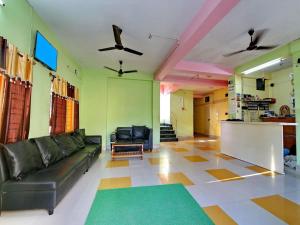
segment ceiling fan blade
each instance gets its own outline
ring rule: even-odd
[[[262,29],[264,30],[255,31],[255,36],[252,43],[253,43],[254,47],[255,46],[259,43],[266,33],[267,31],[267,29]]]
[[[116,44],[120,46],[122,46],[121,38],[120,36],[122,32],[122,29],[115,25],[112,25],[113,29],[114,36]]]
[[[268,50],[273,49],[279,46],[277,45],[273,45],[271,46],[259,46],[255,49],[258,50]]]
[[[127,71],[123,71],[123,73],[135,73],[139,71],[136,70],[131,70]]]
[[[238,51],[230,53],[223,55],[225,57],[229,57],[246,51],[248,50],[241,50],[239,51]]]
[[[104,66],[106,69],[119,73],[120,72],[116,70],[106,66]]]
[[[115,50],[117,48],[115,47],[110,47],[106,48],[98,49],[98,51],[104,51]]]
[[[137,51],[129,48],[124,48],[124,51],[131,52],[129,53],[135,54],[140,56],[144,54],[142,53]]]

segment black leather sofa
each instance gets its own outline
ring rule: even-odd
[[[49,215],[53,214],[55,207],[83,174],[88,171],[90,167],[97,159],[101,151],[101,147],[102,143],[101,136],[86,136],[83,128],[71,134],[63,134],[52,136],[41,137],[0,146],[0,188],[1,192],[0,201],[0,210],[13,210],[36,209],[44,209],[48,210]]]
[[[153,147],[153,138],[152,129],[149,128],[145,126],[133,126],[131,127],[117,127],[115,132],[111,133],[110,140],[111,144],[120,142],[123,143],[139,143],[143,144],[143,146],[144,150],[148,150],[152,151]]]

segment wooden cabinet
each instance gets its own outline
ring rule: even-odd
[[[291,126],[285,125],[287,126],[283,126],[284,145],[285,148],[289,148],[289,149],[294,145],[296,144],[296,126]],[[271,118],[262,118],[262,121],[265,122],[272,122],[289,123],[295,123],[295,118],[287,118],[273,117]]]

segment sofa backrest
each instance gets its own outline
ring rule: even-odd
[[[44,165],[42,161],[40,153],[37,146],[36,145],[32,140],[24,140],[15,143],[3,145],[4,150],[4,154],[9,172],[10,178],[16,179],[17,180],[21,180],[24,176],[32,171],[37,170],[44,168]]]
[[[119,141],[125,141],[132,140],[132,127],[118,127],[116,131],[116,139]]]
[[[79,150],[81,149],[76,145],[71,137],[71,134],[58,134],[60,135],[55,135],[52,137],[53,139],[57,144],[62,151],[64,157],[67,157]]]
[[[134,140],[137,139],[148,139],[150,132],[149,128],[148,128],[145,126],[132,126],[132,136]]]
[[[43,137],[33,138],[32,140],[35,142],[38,148],[41,155],[42,160],[45,166],[47,167],[57,162],[62,159],[63,159],[64,155],[62,150],[50,136],[45,136]]]

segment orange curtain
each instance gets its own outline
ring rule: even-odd
[[[5,106],[7,89],[9,80],[3,73],[0,73],[0,138],[2,135],[3,124],[4,118]]]
[[[69,132],[73,132],[74,130],[74,100],[71,99],[67,99],[66,108],[66,127],[65,129],[67,133]]]

